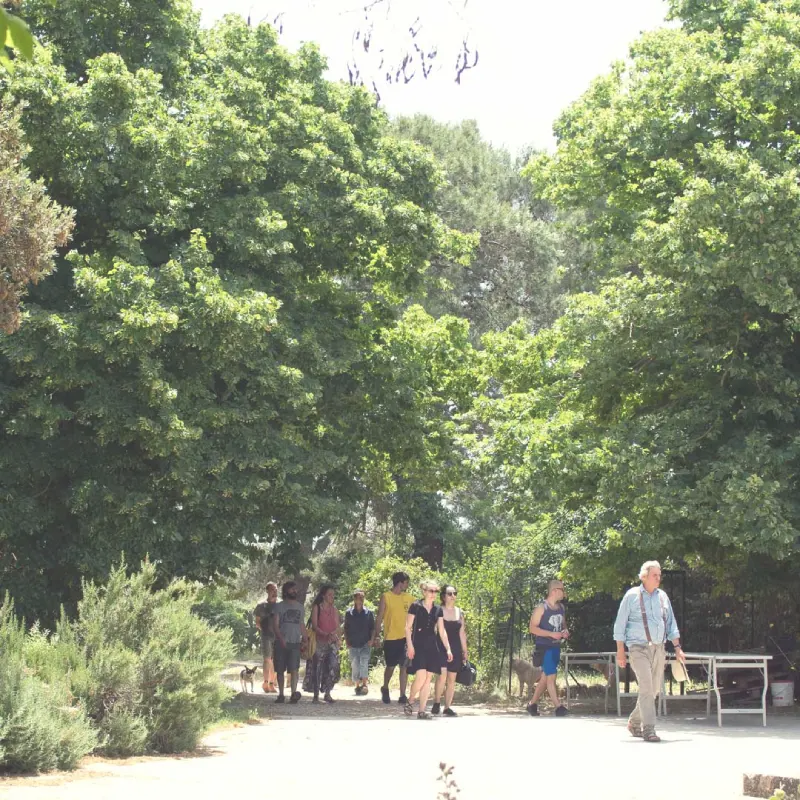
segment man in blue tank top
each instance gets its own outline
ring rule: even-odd
[[[532,698],[527,708],[529,715],[538,716],[538,701],[546,690],[554,706],[556,716],[565,716],[568,710],[560,703],[556,683],[556,676],[560,655],[561,641],[569,638],[569,632],[566,626],[564,604],[564,583],[556,579],[548,582],[548,593],[545,601],[535,608],[531,617],[529,630],[535,637],[534,666],[542,666],[542,675],[537,684]]]

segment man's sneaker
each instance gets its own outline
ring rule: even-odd
[[[399,704],[404,705],[408,702],[408,699],[404,694],[399,697],[398,702]],[[388,699],[387,701],[384,702],[388,702]],[[388,696],[388,691],[387,694]]]
[[[275,702],[280,704],[281,703],[285,703],[285,698],[284,694],[281,693],[276,697]]]
[[[382,703],[386,704],[390,703],[390,696],[388,687],[382,686],[381,689]]]
[[[434,703],[431,709],[431,714],[436,715],[440,714],[440,703]]]
[[[443,712],[443,716],[451,717],[455,717],[458,715],[457,714],[452,708],[446,707]]]
[[[565,706],[561,705],[555,709],[555,716],[559,717],[563,717],[568,714],[568,710]]]
[[[539,716],[538,704],[534,703],[530,703],[527,707],[528,713],[532,716]]]
[[[298,703],[302,696],[300,692],[296,690],[291,696],[289,701],[292,705]]]

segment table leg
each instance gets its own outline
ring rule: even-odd
[[[713,679],[714,689],[717,700],[717,707],[718,727],[722,727],[722,714],[721,697],[718,684],[718,673],[716,660],[712,658],[713,674]]]
[[[711,701],[712,681],[711,668],[712,670],[711,660],[709,660],[707,670],[707,689],[706,714],[706,718],[710,718],[711,706]]]
[[[615,656],[614,661],[615,666],[616,686],[616,694],[617,716],[621,716],[621,709],[620,686],[620,682],[619,665],[618,661]]]
[[[568,710],[570,706],[570,692],[569,677],[570,673],[569,668],[569,654],[564,652],[565,670],[566,698],[566,706]]]
[[[766,711],[767,705],[768,676],[768,672],[766,660],[764,661],[763,670],[764,686],[762,696],[762,718],[763,726],[766,727],[767,725]]]

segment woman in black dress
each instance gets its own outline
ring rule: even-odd
[[[440,714],[440,700],[444,694],[444,707],[443,715],[452,717],[458,715],[452,709],[452,704],[457,674],[467,660],[468,655],[467,646],[465,620],[462,610],[455,605],[457,593],[453,586],[445,586],[440,595],[442,605],[444,625],[452,651],[452,661],[442,663],[442,671],[435,684],[434,703],[432,709],[432,714]]]
[[[415,674],[414,681],[409,694],[411,698],[418,695],[418,719],[429,719],[430,715],[426,712],[432,674],[440,674],[443,661],[450,662],[453,657],[444,624],[442,608],[434,603],[439,587],[434,581],[426,581],[421,584],[423,598],[410,605],[406,622],[406,640],[408,657],[412,662],[409,671]],[[410,715],[414,712],[410,701],[404,707],[405,714]]]

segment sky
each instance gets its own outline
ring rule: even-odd
[[[629,45],[641,32],[663,26],[667,8],[666,0],[465,0],[379,0],[371,16],[373,30],[369,56],[364,54],[360,39],[354,44],[354,32],[363,26],[365,0],[193,0],[207,26],[226,13],[239,13],[255,22],[279,18],[283,28],[281,41],[292,50],[303,41],[316,41],[328,60],[330,79],[347,79],[347,64],[357,54],[362,73],[373,79],[386,71],[378,69],[379,48],[389,59],[407,50],[408,28],[413,25],[418,32],[414,41],[422,44],[423,50],[439,49],[431,75],[423,81],[418,75],[407,85],[389,85],[379,80],[382,107],[391,115],[424,113],[446,123],[475,118],[485,139],[514,152],[529,144],[541,149],[553,149],[552,124],[562,110],[584,92],[593,78],[608,71],[612,62],[626,57]],[[460,85],[455,83],[455,61],[465,36],[469,47],[480,55],[477,67],[463,74]],[[385,3],[392,7],[387,15]]]

